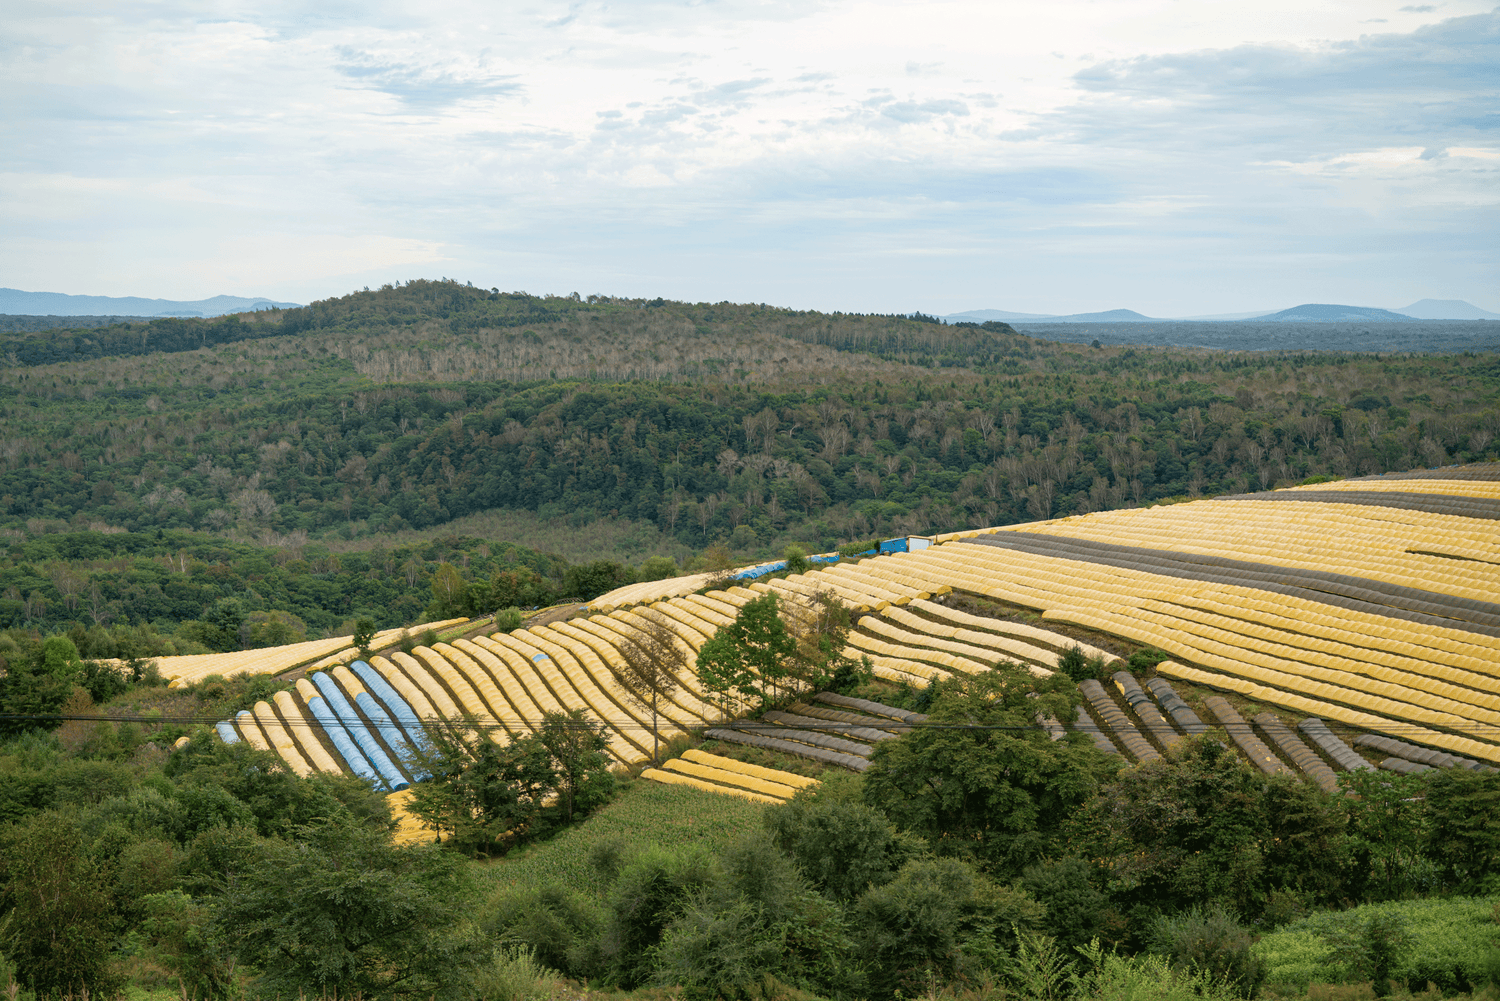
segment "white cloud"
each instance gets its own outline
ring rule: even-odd
[[[407,278],[426,265],[487,285],[751,300],[845,309],[1008,307],[1007,274],[1047,312],[1126,305],[1148,312],[1212,312],[1300,297],[1304,277],[1326,283],[1317,299],[1368,296],[1382,272],[1371,253],[1425,239],[1443,250],[1404,268],[1448,276],[1493,274],[1484,191],[1493,189],[1496,15],[1474,2],[1377,12],[1395,25],[1373,35],[1348,6],[1273,0],[1254,5],[1133,0],[1016,5],[946,2],[541,3],[525,9],[443,0],[426,4],[178,2],[22,7],[0,27],[1,120],[20,140],[0,153],[0,220],[16,246],[47,247],[44,260],[0,249],[7,285],[73,292],[162,295],[164,284],[235,279],[262,285],[171,290],[184,298],[238,291],[292,298],[343,292],[351,274]],[[1269,265],[1312,230],[1328,234],[1313,271],[1279,277]],[[1182,283],[1173,276],[1214,266],[1219,278]],[[938,271],[891,261],[947,261]]]

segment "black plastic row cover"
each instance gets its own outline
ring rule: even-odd
[[[1214,500],[1339,503],[1354,505],[1382,507],[1487,520],[1500,520],[1500,500],[1401,491],[1297,490],[1293,491],[1276,491],[1216,497]]]
[[[911,731],[911,725],[894,722],[888,719],[800,703],[793,703],[787,710],[796,714],[831,721],[878,729],[886,732],[886,736]]]
[[[873,749],[870,745],[804,729],[786,727],[756,720],[738,720],[728,724],[725,728],[803,743],[857,756],[868,757]]]
[[[1382,760],[1379,764],[1380,768],[1404,774],[1415,774],[1433,770],[1430,766],[1395,757],[1391,757]]]
[[[1364,733],[1355,737],[1355,745],[1371,747],[1384,753],[1434,767],[1443,768],[1461,767],[1470,770],[1487,770],[1478,761],[1449,754],[1381,735]]]
[[[1035,533],[1001,532],[989,536],[960,540],[958,544],[977,545],[1099,564],[1181,579],[1258,589],[1390,618],[1500,637],[1500,604],[1481,602],[1349,575],[1235,560],[1206,554],[1174,552]]]
[[[1231,739],[1255,765],[1268,775],[1293,774],[1252,732],[1249,724],[1222,696],[1207,696],[1204,702],[1205,706],[1219,721]]]
[[[705,731],[705,737],[731,743],[757,747],[803,757],[861,772],[869,767],[870,762],[866,758],[808,746],[786,740],[720,728],[712,728]]]
[[[1125,671],[1116,671],[1111,676],[1128,705],[1134,710],[1144,726],[1166,747],[1171,747],[1180,742],[1182,737],[1161,714],[1156,706],[1130,673]]]
[[[815,695],[816,700],[827,704],[855,709],[875,715],[883,716],[905,722],[914,723],[926,721],[927,715],[885,705],[867,700],[849,697],[829,692],[822,692]]]
[[[1348,771],[1371,770],[1373,766],[1330,730],[1322,719],[1308,718],[1298,722],[1298,728],[1334,759],[1337,764]]]
[[[1097,726],[1084,708],[1080,705],[1077,709],[1077,718],[1074,727],[1076,731],[1089,735],[1097,748],[1105,753],[1112,754],[1119,754],[1119,750],[1110,738]]]
[[[1142,762],[1161,759],[1160,753],[1149,744],[1097,680],[1089,679],[1079,683],[1079,688],[1129,755]]]
[[[1157,699],[1161,705],[1183,731],[1191,735],[1196,735],[1207,731],[1208,727],[1164,679],[1158,677],[1147,680],[1146,686]]]
[[[1271,740],[1307,777],[1318,785],[1326,792],[1335,792],[1339,789],[1336,775],[1318,755],[1278,718],[1269,712],[1263,712],[1254,717],[1254,722]]]
[[[873,729],[862,725],[831,721],[792,713],[777,711],[768,711],[762,715],[762,719],[767,719],[779,724],[822,732],[835,736],[848,737],[871,743],[886,740],[897,739],[895,734]]]

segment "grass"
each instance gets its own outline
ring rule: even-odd
[[[590,893],[601,893],[604,888],[589,863],[589,851],[594,845],[618,840],[635,849],[655,844],[676,849],[698,846],[713,852],[759,826],[765,805],[690,788],[637,780],[626,785],[617,799],[590,818],[544,842],[527,846],[484,866],[486,874],[498,888],[560,885]]]
[[[1408,985],[1414,992],[1429,980],[1439,981],[1460,974],[1465,982],[1477,987],[1489,980],[1500,964],[1500,905],[1494,898],[1454,897],[1371,904],[1338,913],[1315,914],[1264,936],[1253,949],[1267,964],[1266,984],[1280,988],[1279,993],[1307,991],[1309,984],[1338,984],[1349,979],[1345,970],[1330,960],[1331,949],[1320,933],[1336,926],[1357,925],[1378,914],[1398,913],[1413,941],[1392,970],[1392,980],[1412,982]],[[1447,992],[1460,985],[1456,982],[1438,984]]]

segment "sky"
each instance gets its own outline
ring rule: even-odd
[[[988,308],[1048,314],[1128,308],[1156,317],[1263,310],[1313,301],[1396,308],[1422,298],[1461,299],[1500,313],[1500,8],[1485,2],[1270,0],[921,0],[707,0],[594,3],[332,0],[243,3],[232,0],[2,0],[0,11],[0,286],[40,291],[194,300],[225,293],[306,302],[398,280],[446,277],[504,290],[763,303],[823,311],[948,313]]]

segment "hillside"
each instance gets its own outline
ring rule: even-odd
[[[1500,464],[1492,461],[939,534],[928,547],[750,578],[637,583],[517,624],[449,619],[351,637],[121,665],[81,663],[63,635],[22,650],[7,633],[0,687],[0,893],[11,914],[6,960],[38,992],[64,978],[149,989],[263,992],[335,984],[393,996],[558,996],[562,977],[612,989],[720,991],[767,983],[777,996],[892,1001],[925,984],[958,988],[981,976],[1028,997],[1036,977],[1077,972],[1079,999],[1122,997],[1120,983],[1180,987],[1180,995],[1228,1001],[1264,986],[1268,997],[1318,997],[1316,981],[1369,983],[1364,952],[1337,951],[1373,914],[1410,916],[1423,953],[1396,942],[1374,976],[1486,998],[1489,891],[1500,874],[1498,673]],[[377,564],[321,567],[323,585],[352,592],[409,570]],[[269,588],[277,568],[243,554],[230,566],[255,588]],[[1113,950],[1080,962],[1036,952],[1097,941]],[[49,944],[62,907],[81,948],[63,953]],[[421,990],[391,991],[379,978],[400,960]],[[138,539],[139,535],[31,539],[25,546]],[[1196,954],[1224,980],[1170,962]],[[721,670],[736,657],[757,658],[741,676]],[[1288,926],[1254,953],[1253,934]],[[362,956],[329,972],[325,957]],[[535,554],[495,552],[496,566]],[[294,962],[275,942],[296,940]]]
[[[508,295],[449,282],[415,282],[281,312],[15,335],[0,380],[0,524],[15,543],[0,560],[0,625],[58,627],[70,621],[156,622],[169,631],[213,587],[248,610],[293,612],[317,635],[368,611],[393,626],[423,613],[438,564],[449,561],[476,588],[496,572],[487,541],[526,542],[581,563],[599,557],[636,564],[655,553],[682,563],[717,541],[745,560],[775,555],[790,541],[818,553],[853,539],[994,525],[1337,476],[1481,458],[1494,453],[1500,373],[1493,355],[1369,356],[1095,348],[1019,335],[1002,322],[952,327],[900,317],[828,315],[755,306]],[[420,569],[393,594],[316,583],[332,555],[354,566],[403,565],[420,552]],[[562,585],[562,563],[537,555],[523,561]],[[271,570],[232,569],[253,556]]]

